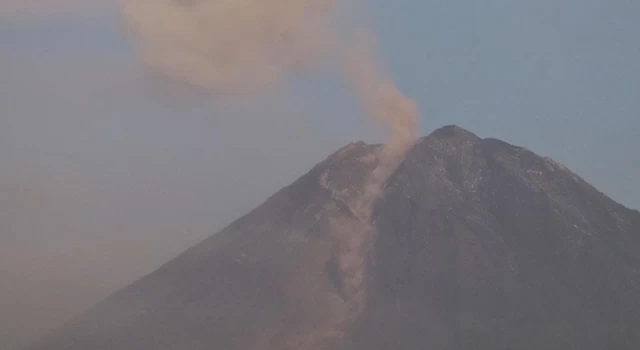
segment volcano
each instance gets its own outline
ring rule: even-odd
[[[348,144],[242,218],[101,303],[34,345],[32,350],[200,350],[334,350],[593,349],[640,349],[640,213],[616,203],[563,165],[525,149],[494,139],[483,139],[457,126],[446,126],[416,141],[398,168],[389,177],[365,222],[354,208],[369,174],[376,168],[380,145]]]

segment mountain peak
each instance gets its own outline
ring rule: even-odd
[[[435,138],[453,138],[474,139],[479,139],[475,134],[463,128],[456,125],[447,125],[433,131],[428,137]]]
[[[468,149],[482,140],[473,133],[465,129],[455,125],[450,125],[439,128],[428,135],[418,139],[412,151],[410,151],[408,157],[411,157],[412,153],[424,154],[428,149],[430,149],[436,152],[451,153],[459,153],[464,149]]]

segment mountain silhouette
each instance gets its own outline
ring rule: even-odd
[[[640,213],[620,205],[562,165],[529,150],[494,139],[482,139],[460,127],[446,126],[418,140],[386,183],[366,223],[353,207],[375,165],[381,146],[358,142],[345,146],[245,216],[142,279],[115,294],[33,346],[31,350],[200,350],[335,350],[590,349],[640,349]]]

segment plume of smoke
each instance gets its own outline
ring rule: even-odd
[[[360,95],[369,113],[379,122],[386,126],[389,131],[389,138],[378,156],[378,165],[365,185],[364,197],[358,205],[365,216],[369,214],[371,204],[380,194],[382,185],[400,163],[415,137],[420,117],[415,101],[403,95],[388,76],[383,68],[376,60],[376,56],[374,52],[375,39],[367,30],[360,30],[355,41],[355,45],[351,45],[345,55],[344,62],[345,74],[353,83],[356,90]]]
[[[360,28],[357,33],[340,33],[332,19],[341,8],[341,0],[235,0],[231,1],[211,0],[121,0],[124,21],[135,42],[142,60],[152,69],[170,78],[196,85],[217,93],[247,95],[267,90],[290,75],[313,68],[334,60],[342,61],[342,71],[359,94],[369,114],[385,125],[391,135],[379,158],[380,165],[367,184],[366,197],[375,198],[380,186],[398,164],[413,139],[419,120],[416,103],[401,93],[376,60],[374,49],[375,38],[368,30]]]
[[[338,261],[346,291],[352,303],[352,309],[345,318],[347,322],[361,311],[364,303],[366,264],[366,252],[372,230],[370,223],[372,204],[381,194],[383,184],[400,163],[413,141],[419,120],[416,103],[402,94],[376,59],[373,34],[365,29],[346,32],[337,28],[333,20],[344,0],[121,0],[125,22],[138,48],[142,60],[153,70],[171,78],[209,89],[215,93],[247,96],[267,90],[293,74],[338,62],[335,68],[349,80],[361,99],[368,113],[389,130],[389,139],[378,155],[377,166],[366,182],[362,194],[348,205],[359,220],[340,218],[333,221],[333,233],[338,241]]]
[[[224,94],[243,94],[260,92],[271,87],[290,74],[318,65],[334,50],[336,34],[328,22],[337,5],[336,0],[181,0],[122,0],[122,10],[125,25],[133,37],[142,59],[149,67],[171,78],[183,81]]]

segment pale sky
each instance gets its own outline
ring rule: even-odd
[[[54,15],[59,15],[69,19],[73,20],[90,15],[102,13],[108,8],[115,8],[119,0],[2,0],[0,3],[0,13],[6,16],[10,15],[15,18],[19,16],[21,20],[28,20],[38,16],[40,19]]]
[[[0,169],[0,304],[13,306],[0,314],[0,349],[20,345],[147,272],[190,245],[225,226],[310,169],[330,153],[351,140],[380,141],[380,131],[368,125],[353,97],[335,77],[303,77],[253,103],[240,106],[156,84],[141,70],[119,27],[115,1],[0,0]],[[484,137],[497,137],[551,157],[571,168],[615,200],[640,209],[640,10],[640,2],[633,0],[488,0],[389,1],[371,0],[369,6],[374,28],[381,38],[382,55],[401,90],[417,100],[424,118],[422,134],[446,124],[458,124]],[[68,283],[53,282],[63,277]]]

